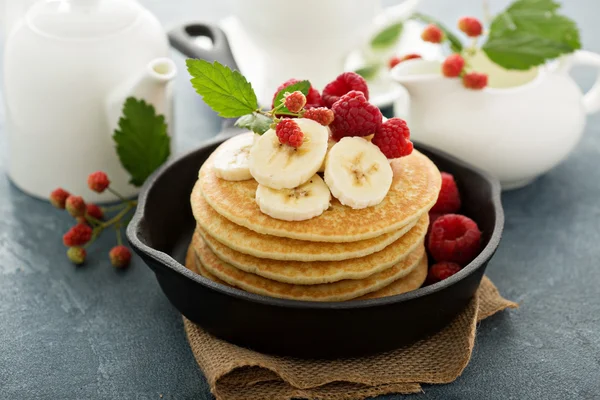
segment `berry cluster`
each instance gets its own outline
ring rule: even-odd
[[[461,207],[460,193],[454,178],[451,174],[442,172],[442,183],[437,202],[430,211],[430,226],[426,241],[429,253],[436,262],[430,267],[427,279],[428,284],[436,283],[453,275],[470,262],[478,255],[481,245],[481,232],[475,222],[471,219],[458,213]]]
[[[99,171],[88,175],[88,187],[95,192],[102,193],[106,190],[110,191],[122,200],[120,204],[111,208],[103,208],[91,203],[86,203],[82,197],[73,195],[61,188],[54,190],[49,197],[51,204],[58,209],[65,209],[78,222],[63,235],[63,244],[68,247],[67,256],[74,264],[79,265],[84,263],[87,256],[87,249],[99,236],[104,230],[111,227],[115,229],[117,237],[117,245],[110,250],[109,257],[113,266],[120,268],[128,266],[131,258],[130,250],[122,244],[120,230],[123,220],[138,203],[125,199],[110,187],[110,181],[104,172]],[[112,218],[105,220],[105,213],[111,211],[117,212]]]
[[[285,106],[292,114],[285,118],[275,120],[275,127],[280,143],[296,148],[301,147],[304,137],[302,131],[292,117],[299,117],[311,119],[325,126],[329,126],[334,141],[349,136],[360,136],[364,137],[373,135],[372,143],[379,147],[383,154],[388,158],[392,159],[409,155],[413,149],[413,145],[410,139],[410,132],[406,122],[398,118],[392,118],[383,123],[383,117],[379,108],[369,102],[369,92],[367,83],[364,78],[353,72],[345,72],[324,87],[322,95],[312,86],[306,96],[299,91],[285,94],[281,104],[274,104],[271,112],[274,116]],[[291,79],[280,85],[275,94],[274,99],[280,91],[300,81]],[[420,57],[412,53],[403,58],[407,59]]]
[[[465,62],[464,56],[475,53],[476,39],[483,34],[483,27],[480,21],[473,17],[463,17],[458,22],[458,28],[469,37],[474,39],[473,46],[462,55],[457,53],[451,55],[446,58],[442,65],[442,74],[446,77],[453,78],[460,77],[465,88],[469,89],[478,90],[485,88],[488,83],[488,75],[472,71],[468,71],[468,63]],[[422,33],[421,38],[425,41],[433,43],[442,43],[446,38],[441,28],[434,24],[429,24]]]

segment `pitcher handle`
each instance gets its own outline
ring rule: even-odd
[[[573,53],[570,63],[570,67],[578,65],[595,67],[598,71],[597,77],[595,82],[591,89],[583,96],[583,105],[587,114],[592,114],[600,111],[600,54],[595,53],[583,50],[580,50]]]
[[[401,3],[397,5],[384,8],[383,12],[380,13],[375,19],[375,25],[380,26],[384,26],[395,22],[402,21],[407,19],[415,12],[421,1],[422,0],[406,0]]]

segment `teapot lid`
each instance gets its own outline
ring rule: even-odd
[[[135,1],[129,0],[45,0],[37,3],[28,11],[26,18],[31,28],[39,33],[58,38],[67,39],[88,39],[101,37],[115,33],[130,26],[140,14],[141,8]]]

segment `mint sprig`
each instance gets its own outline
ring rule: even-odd
[[[488,39],[481,48],[493,62],[507,69],[525,70],[544,63],[561,55],[573,52],[581,47],[580,35],[577,26],[574,21],[557,13],[561,5],[553,0],[517,0],[504,11],[496,16],[491,23]]]
[[[156,114],[154,107],[142,100],[130,97],[125,101],[121,118],[118,123],[119,127],[114,131],[113,138],[116,144],[116,150],[121,163],[131,176],[130,183],[138,187],[142,185],[149,176],[168,159],[170,152],[170,138],[167,134],[167,127],[164,116]]]
[[[261,135],[270,129],[273,119],[268,116],[255,112],[251,113],[241,117],[235,122],[235,126],[252,131]]]
[[[186,63],[188,71],[192,77],[191,82],[197,93],[201,95],[204,101],[220,116],[224,118],[234,118],[249,114],[258,109],[258,104],[257,97],[251,85],[240,72],[232,70],[216,61],[211,63],[204,60],[192,59],[187,59]]]

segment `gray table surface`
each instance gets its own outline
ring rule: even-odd
[[[66,259],[60,236],[71,224],[70,219],[46,203],[24,195],[0,175],[0,399],[85,399],[90,398],[135,399],[210,399],[211,394],[185,340],[181,317],[163,295],[152,273],[137,256],[127,271],[117,271],[111,267],[104,252],[113,245],[113,238],[106,236],[90,255],[87,267],[74,268]],[[498,253],[489,265],[488,274],[507,298],[520,302],[522,308],[492,317],[480,325],[471,362],[460,378],[450,385],[425,386],[424,399],[549,399],[600,398],[600,167],[600,116],[590,117],[583,140],[568,160],[527,188],[503,194],[506,217],[505,235]],[[191,90],[184,72],[178,77],[176,113],[177,147],[181,152],[218,133],[219,121]],[[202,0],[145,0],[146,4],[167,27],[190,18],[213,21],[227,15],[227,3]],[[565,11],[578,21],[586,49],[600,52],[600,3],[596,0],[566,1]],[[424,0],[420,9],[453,24],[457,17],[479,11],[479,0]],[[593,83],[593,71],[578,70],[573,74],[585,89]],[[181,71],[185,71],[182,56],[173,54]],[[2,117],[0,113],[0,133],[4,133]],[[507,1],[493,1],[499,7]],[[389,396],[385,399],[399,399],[403,396]]]

